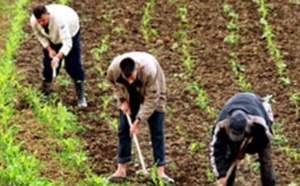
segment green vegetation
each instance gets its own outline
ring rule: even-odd
[[[240,37],[238,33],[239,32],[239,28],[236,22],[238,18],[238,14],[234,12],[233,7],[232,5],[228,4],[224,4],[223,7],[223,11],[228,17],[230,19],[226,27],[229,31],[229,34],[224,38],[224,42],[228,43],[232,45],[236,44],[238,41]],[[245,79],[245,66],[241,65],[238,61],[237,57],[234,51],[231,51],[229,55],[230,55],[230,59],[229,62],[232,68],[232,70],[236,78],[235,81],[236,84],[241,87],[243,91],[251,91],[252,89],[251,84],[246,82]]]
[[[215,112],[213,112],[213,110],[209,105],[209,98],[207,94],[204,89],[199,87],[197,83],[198,82],[194,82],[193,84],[186,87],[185,90],[186,91],[192,92],[196,93],[197,97],[195,98],[195,102],[197,106],[199,106],[204,112],[208,114],[208,116],[212,118],[215,117]]]
[[[290,81],[285,72],[286,66],[282,59],[282,55],[280,51],[277,47],[277,45],[275,41],[274,40],[275,35],[274,34],[271,26],[268,22],[267,19],[268,13],[268,9],[266,4],[264,0],[259,0],[261,1],[257,2],[259,5],[259,7],[258,11],[260,14],[261,15],[260,24],[262,24],[264,28],[263,29],[263,35],[262,37],[267,41],[267,45],[269,50],[270,55],[274,57],[274,61],[277,68],[277,72],[279,76],[280,83],[285,86],[288,87],[290,86]]]
[[[150,14],[151,10],[155,8],[155,0],[150,0],[150,2],[147,2],[145,7],[144,9],[144,13],[142,17],[140,29],[143,37],[147,45],[148,44],[150,43],[150,36],[152,35],[156,37],[158,36],[158,33],[156,29],[151,27],[151,25],[150,23],[152,18]]]
[[[40,176],[39,169],[40,163],[33,153],[32,155],[25,150],[23,150],[21,144],[15,144],[14,135],[18,132],[19,128],[18,124],[13,122],[12,118],[14,117],[15,113],[13,100],[15,100],[16,92],[15,92],[18,88],[17,79],[17,75],[15,72],[14,65],[12,65],[14,53],[18,47],[21,40],[25,33],[22,30],[22,26],[26,18],[26,14],[23,8],[28,5],[29,1],[25,0],[16,0],[12,15],[15,15],[11,19],[10,24],[10,28],[4,54],[1,58],[0,69],[1,76],[0,81],[1,92],[0,105],[0,119],[1,123],[0,130],[0,160],[1,164],[0,169],[0,185],[27,185],[31,184],[38,185],[49,185],[49,180]]]
[[[83,149],[83,142],[79,140],[76,134],[84,129],[75,122],[76,117],[64,106],[60,102],[56,104],[56,99],[52,102],[46,103],[43,97],[37,93],[38,91],[30,87],[24,89],[18,83],[18,78],[14,69],[13,60],[14,54],[17,50],[21,40],[25,35],[22,30],[23,24],[27,18],[27,14],[24,9],[30,2],[26,0],[17,0],[14,5],[14,9],[7,41],[5,51],[1,59],[1,73],[0,84],[1,88],[0,109],[0,119],[1,123],[0,130],[0,142],[1,146],[0,151],[1,152],[0,159],[1,164],[0,171],[0,185],[58,185],[67,184],[71,180],[59,177],[55,180],[42,176],[40,172],[46,166],[48,162],[42,162],[37,158],[36,153],[32,153],[26,150],[24,141],[20,141],[13,140],[18,133],[21,126],[14,122],[16,115],[14,108],[15,102],[19,101],[19,104],[29,104],[29,106],[34,112],[36,120],[46,124],[49,129],[47,135],[54,143],[54,148],[60,148],[59,152],[51,151],[50,153],[54,162],[66,168],[67,167],[74,177],[79,172],[86,172],[86,179],[79,182],[78,185],[84,185],[88,184],[93,185],[96,183],[107,183],[106,180],[94,174],[86,163],[87,158]],[[17,96],[19,100],[16,100]]]
[[[280,83],[288,89],[289,95],[290,96],[289,100],[292,105],[294,105],[295,109],[295,114],[296,118],[299,118],[299,102],[298,93],[295,93],[295,91],[293,91],[293,87],[291,86],[291,82],[286,72],[286,70],[287,64],[283,61],[283,57],[280,50],[278,49],[277,44],[274,40],[275,36],[272,30],[272,28],[267,19],[269,10],[268,11],[268,6],[264,0],[255,1],[259,6],[258,12],[260,13],[261,17],[260,22],[263,26],[263,38],[266,40],[268,49],[271,56],[277,68],[277,74],[279,75],[279,79]]]

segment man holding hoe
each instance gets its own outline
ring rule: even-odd
[[[275,186],[275,173],[271,157],[271,145],[273,114],[270,105],[259,96],[253,93],[238,93],[231,98],[230,98],[222,109],[213,129],[210,145],[210,155],[211,165],[217,178],[217,186],[230,186],[234,185],[236,167],[239,160],[243,159],[246,153],[253,154],[258,153],[259,157],[262,186]]]
[[[65,59],[65,67],[67,72],[74,81],[77,97],[78,107],[86,107],[87,105],[86,99],[84,95],[84,82],[85,76],[80,57],[81,48],[80,45],[80,33],[79,18],[76,12],[68,6],[55,4],[45,6],[43,5],[34,6],[33,13],[30,20],[31,26],[36,36],[43,48],[43,53],[44,57],[43,62],[43,73],[42,71],[43,79],[42,90],[45,95],[49,95],[51,88],[50,88],[52,80],[56,77],[56,72],[59,73],[62,59]]]
[[[166,88],[164,72],[155,57],[148,53],[144,52],[129,52],[114,58],[107,71],[107,78],[112,84],[115,90],[116,97],[118,101],[120,110],[119,113],[118,140],[118,164],[116,172],[107,179],[110,181],[121,181],[126,179],[126,163],[132,160],[131,149],[131,137],[138,134],[138,129],[141,124],[148,122],[150,130],[152,147],[154,158],[154,162],[157,167],[157,177],[169,183],[174,183],[174,180],[165,174],[164,169],[166,164],[165,157],[164,126],[164,113],[166,102]],[[129,120],[134,121],[131,127]],[[132,118],[127,120],[126,118]]]

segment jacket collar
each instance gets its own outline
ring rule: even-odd
[[[116,82],[121,84],[127,86],[131,85],[137,87],[142,87],[143,83],[140,81],[139,74],[137,76],[136,80],[131,84],[130,84],[123,78],[122,74],[120,74],[116,81]]]

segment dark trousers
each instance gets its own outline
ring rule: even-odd
[[[263,150],[258,153],[259,157],[260,167],[261,180],[262,186],[275,186],[275,172],[272,161],[271,156],[271,144],[269,143]],[[229,178],[227,182],[227,186],[233,186],[235,177],[236,168],[235,168]]]
[[[164,113],[155,111],[148,120],[149,127],[150,131],[152,145],[154,160],[154,162],[157,166],[161,166],[166,164],[165,159],[165,154],[164,131]],[[132,147],[132,141],[130,135],[130,127],[127,120],[126,115],[125,116],[121,110],[119,116],[118,140],[118,163],[126,163],[132,160],[132,153],[131,155]],[[131,116],[133,122],[135,118],[135,117]]]
[[[65,63],[65,68],[67,72],[74,81],[84,81],[85,77],[84,71],[82,66],[80,52],[81,54],[80,39],[80,31],[78,31],[78,32],[72,39],[72,43],[73,45],[68,55],[64,57]],[[51,63],[52,59],[49,56],[47,49],[43,49],[44,58],[43,61],[43,70],[42,74],[44,79],[44,82],[51,82],[52,80],[52,72]],[[58,44],[56,45],[52,43],[50,45],[52,49],[58,52],[62,46],[62,44]],[[57,69],[57,73],[58,75],[61,67],[61,63],[59,63],[59,67]]]

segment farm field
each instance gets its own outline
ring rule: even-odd
[[[31,0],[23,7],[27,13],[23,28],[25,33],[14,56],[14,62],[18,83],[13,103],[13,122],[9,122],[9,126],[16,122],[19,130],[13,134],[14,143],[20,145],[24,151],[43,163],[35,174],[49,185],[103,185],[102,178],[111,175],[116,168],[118,112],[111,88],[105,77],[105,71],[114,57],[120,54],[131,51],[147,51],[156,56],[163,68],[167,79],[167,91],[168,104],[165,123],[167,174],[174,178],[178,186],[205,186],[216,185],[209,162],[209,143],[212,127],[219,111],[228,99],[237,92],[248,91],[254,92],[262,96],[272,95],[272,105],[275,116],[272,155],[278,186],[300,186],[300,146],[298,140],[300,129],[300,85],[299,81],[300,69],[300,3],[295,0],[245,0],[241,1],[231,0],[198,0],[107,0],[103,1],[93,0],[71,1],[67,4],[77,11],[81,20],[81,35],[82,59],[86,75],[85,87],[88,104],[88,108],[80,109],[76,107],[76,98],[73,83],[63,68],[55,86],[56,92],[53,96],[54,103],[44,98],[38,103],[29,101],[33,95],[20,90],[32,89],[36,93],[41,86],[42,54],[41,48],[29,25],[30,7],[39,3],[52,1]],[[256,156],[246,156],[245,160],[240,164],[237,172],[236,185],[251,186],[260,186],[259,164]],[[152,150],[149,142],[148,125],[141,125],[138,139],[148,168],[152,166]],[[149,179],[135,173],[141,169],[136,155],[134,162],[129,165],[128,182],[119,185],[149,185]],[[57,114],[64,112],[67,116],[63,124],[65,128],[52,131],[52,122],[62,118],[54,116],[49,119],[38,119],[39,113],[47,114],[48,104],[52,106],[49,112]],[[69,159],[62,156],[66,149],[75,154],[81,154],[74,165],[68,163]],[[0,155],[0,174],[4,173],[8,166],[4,166],[7,162]],[[2,34],[10,30],[1,28],[0,41],[6,41]],[[0,53],[6,50],[4,45],[0,43]],[[0,25],[8,25],[7,20],[2,20]],[[44,108],[41,112],[35,111],[36,107]],[[76,141],[76,145],[68,145],[69,141]],[[1,154],[5,152],[4,148],[0,148]],[[14,185],[12,181],[2,182]]]

